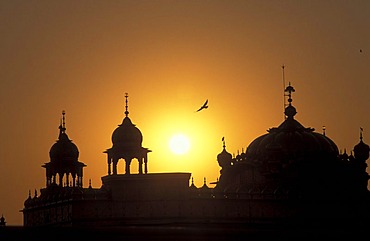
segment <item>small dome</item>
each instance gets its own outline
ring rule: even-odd
[[[230,166],[232,161],[232,155],[228,152],[226,151],[225,147],[224,147],[221,153],[217,155],[217,160],[220,166],[221,167]]]
[[[143,137],[141,131],[131,122],[130,118],[126,116],[123,121],[122,124],[117,127],[114,131],[112,135],[112,140],[113,146],[117,146],[115,145],[121,146],[136,147],[140,147],[142,144]]]
[[[361,134],[360,141],[357,145],[354,146],[354,157],[359,160],[363,160],[364,161],[368,159],[369,157],[370,148],[369,145],[365,144],[362,139],[362,135]]]
[[[223,148],[222,152],[217,155],[217,160],[219,164],[220,167],[223,168],[231,165],[232,161],[232,155],[228,152],[226,150],[226,146],[224,136],[222,139],[223,144]]]
[[[79,151],[76,145],[69,139],[67,134],[65,132],[66,129],[62,125],[59,127],[60,131],[59,137],[57,141],[51,148],[49,153],[50,159],[51,162],[66,161],[77,161],[79,156]]]

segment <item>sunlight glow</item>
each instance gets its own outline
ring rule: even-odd
[[[189,138],[182,134],[177,134],[173,136],[172,137],[169,142],[169,147],[171,151],[175,154],[180,155],[186,154],[189,151],[190,147],[190,143]]]

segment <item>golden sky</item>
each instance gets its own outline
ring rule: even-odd
[[[101,177],[107,174],[106,150],[112,146],[111,139],[112,132],[123,121],[125,108],[125,92],[129,94],[129,117],[143,133],[143,147],[150,148],[148,167],[150,172],[191,172],[197,186],[203,185],[203,177],[210,183],[220,176],[216,157],[222,150],[221,138],[225,137],[227,150],[233,154],[246,149],[249,143],[272,127],[278,126],[283,120],[283,86],[281,65],[285,65],[285,80],[294,86],[293,104],[297,109],[296,119],[305,126],[315,128],[318,133],[326,125],[326,134],[337,144],[339,149],[349,152],[359,140],[359,127],[364,128],[364,141],[370,144],[370,1],[274,0],[236,0],[116,1],[0,0],[0,106],[1,110],[0,167],[0,210],[9,225],[21,225],[23,221],[21,210],[29,192],[45,187],[45,169],[40,166],[49,161],[49,150],[58,138],[58,128],[62,110],[66,111],[67,134],[79,148],[81,161],[87,165],[84,171],[84,186],[91,180],[93,187],[101,187]],[[188,136],[191,145],[188,153],[181,156],[172,154],[168,147],[169,139],[178,132]],[[207,98],[210,108],[195,113]],[[132,173],[136,171],[133,161]]]

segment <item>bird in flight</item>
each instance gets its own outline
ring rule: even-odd
[[[200,110],[204,109],[208,108],[208,98],[203,105],[195,112],[197,112],[202,111]]]

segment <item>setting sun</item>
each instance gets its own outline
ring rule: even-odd
[[[175,154],[180,155],[184,154],[188,152],[190,148],[190,143],[189,138],[182,134],[177,134],[173,136],[172,137],[169,142],[169,147],[171,151]]]

